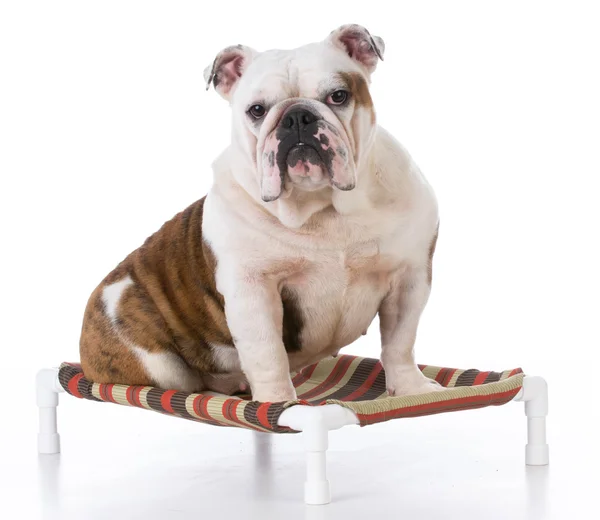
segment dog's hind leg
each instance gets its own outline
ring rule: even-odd
[[[145,385],[190,392],[202,391],[203,386],[198,370],[189,366],[178,354],[173,344],[173,340],[162,318],[145,292],[128,276],[124,276],[114,283],[101,285],[91,296],[86,309],[80,343],[81,364],[87,379],[99,383],[114,383],[132,385]]]

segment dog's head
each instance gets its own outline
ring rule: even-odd
[[[375,114],[368,84],[379,59],[383,59],[384,42],[359,25],[345,25],[332,32],[325,41],[286,51],[273,50],[260,53],[241,45],[229,47],[221,51],[205,72],[207,87],[212,83],[219,94],[230,102],[233,112],[233,140],[251,162],[259,184],[261,197],[265,201],[273,201],[293,190],[316,191],[330,186],[339,190],[352,190],[357,185],[357,164],[372,138],[375,125]]]

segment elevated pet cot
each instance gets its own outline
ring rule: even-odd
[[[528,430],[526,465],[547,465],[549,456],[546,441],[546,417],[548,409],[547,383],[541,377],[525,376],[520,368],[498,372],[444,368],[427,365],[419,366],[424,375],[439,382],[445,390],[412,396],[392,397],[387,395],[383,368],[379,360],[340,354],[337,358],[328,358],[293,375],[293,382],[298,394],[298,400],[275,403],[263,403],[250,400],[249,396],[227,396],[215,394],[194,394],[152,387],[93,383],[85,378],[80,364],[64,363],[57,369],[43,369],[37,375],[37,402],[39,413],[38,451],[42,454],[60,453],[60,441],[57,429],[58,393],[65,392],[81,399],[109,402],[152,410],[218,426],[240,427],[260,432],[285,433],[303,432],[307,454],[307,473],[305,485],[305,503],[316,505],[329,503],[331,499],[326,470],[326,453],[328,446],[328,432],[349,425],[359,424],[363,426],[390,420],[500,405],[513,401],[525,402]]]

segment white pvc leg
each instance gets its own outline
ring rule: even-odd
[[[316,421],[304,429],[303,434],[305,439],[307,456],[307,469],[305,487],[305,503],[311,505],[322,505],[331,502],[330,484],[327,478],[326,459],[326,454],[328,447],[328,431],[325,425],[322,421]]]
[[[272,457],[272,435],[274,434],[255,431],[252,432],[254,444],[255,458],[256,467],[264,469],[271,467]]]
[[[358,419],[353,412],[339,405],[328,405],[316,407],[298,405],[289,408],[283,412],[279,419],[279,425],[286,426],[298,431],[302,431],[306,446],[307,456],[307,476],[305,484],[305,503],[311,505],[323,505],[331,502],[330,484],[327,478],[326,457],[328,446],[328,432],[342,427],[346,425],[358,424]]]
[[[547,383],[543,378],[536,376],[526,376],[524,379],[523,388],[515,398],[515,401],[525,401],[525,413],[527,417],[527,427],[526,464],[533,466],[547,465],[549,462],[549,448],[546,439],[546,417],[548,413],[548,387]]]
[[[36,379],[36,397],[39,415],[38,453],[43,454],[55,454],[60,452],[60,439],[57,429],[57,407],[59,403],[58,394],[63,391],[58,381],[58,369],[45,369],[38,372]]]

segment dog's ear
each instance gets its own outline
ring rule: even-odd
[[[224,49],[217,54],[212,64],[204,70],[204,78],[206,82],[206,90],[210,88],[212,82],[216,91],[224,98],[229,100],[236,86],[238,81],[254,57],[258,53],[249,47],[241,45],[236,45]]]
[[[371,35],[367,29],[357,24],[350,24],[344,25],[335,30],[329,35],[328,40],[329,41],[346,52],[350,57],[360,63],[370,74],[374,71],[380,58],[383,62],[383,56],[385,48],[384,40],[379,37]]]

